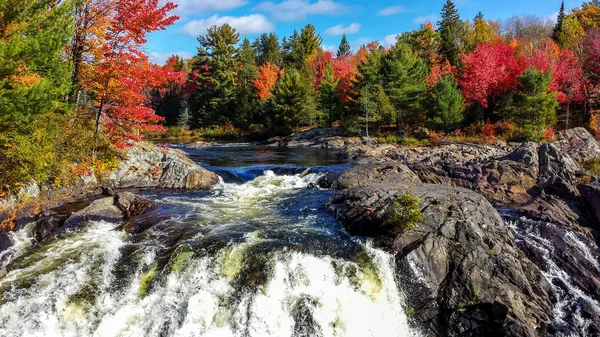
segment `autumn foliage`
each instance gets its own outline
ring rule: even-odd
[[[474,52],[463,56],[462,61],[464,69],[459,79],[459,83],[462,87],[465,98],[468,102],[474,103],[478,103],[482,106],[487,108],[492,101],[503,92],[509,91],[515,88],[517,84],[517,79],[523,69],[522,65],[518,61],[515,56],[515,49],[507,43],[501,42],[485,43],[478,46]]]
[[[83,36],[81,42],[85,47],[86,52],[80,61],[77,82],[81,89],[93,96],[97,111],[96,133],[100,132],[100,124],[103,123],[117,147],[123,147],[141,138],[141,130],[155,131],[163,128],[157,123],[162,120],[147,104],[147,90],[161,86],[177,74],[171,74],[168,70],[151,64],[142,49],[145,42],[147,33],[162,29],[175,22],[178,18],[167,14],[176,7],[171,1],[163,4],[158,0],[114,0],[112,1],[92,1],[83,5],[90,6],[89,12],[102,12],[102,17],[95,13],[95,25],[88,27],[88,31],[82,32]],[[100,29],[100,34],[94,33]]]
[[[261,101],[268,101],[272,96],[272,92],[275,85],[279,77],[283,75],[283,71],[279,69],[278,65],[267,63],[259,67],[259,74],[258,78],[254,81],[253,85],[256,91],[256,94]]]

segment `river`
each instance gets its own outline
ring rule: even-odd
[[[156,201],[159,207],[127,226],[138,229],[127,234],[119,223],[91,222],[82,229],[41,245],[32,245],[31,224],[12,234],[15,245],[0,255],[0,336],[354,336],[359,337],[418,336],[409,326],[403,293],[396,281],[393,256],[373,247],[366,239],[350,237],[324,207],[333,191],[308,188],[324,173],[344,170],[349,165],[335,158],[333,152],[320,149],[285,150],[241,144],[216,145],[203,149],[185,149],[191,158],[219,174],[222,180],[213,190],[201,192],[154,190],[143,190],[137,192]]]

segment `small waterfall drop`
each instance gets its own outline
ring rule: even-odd
[[[287,336],[293,337],[332,336],[380,337],[418,336],[417,332],[410,328],[404,308],[404,298],[395,280],[393,256],[373,247],[370,243],[350,238],[324,209],[324,202],[331,192],[306,189],[320,177],[313,173],[279,176],[270,171],[244,184],[220,183],[210,194],[146,192],[161,205],[156,214],[169,214],[168,218],[139,234],[127,234],[116,224],[92,221],[81,230],[37,246],[31,246],[32,225],[13,235],[14,246],[0,260],[0,329],[0,336]]]

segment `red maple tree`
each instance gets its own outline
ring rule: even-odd
[[[462,57],[462,62],[464,67],[462,74],[459,78],[459,83],[462,88],[466,100],[472,103],[476,102],[487,108],[490,102],[499,95],[504,92],[508,92],[516,87],[518,77],[522,72],[523,68],[516,58],[514,47],[503,42],[481,44],[472,52]]]
[[[112,0],[106,14],[98,25],[102,28],[101,33],[93,35],[95,41],[88,52],[90,61],[81,67],[81,83],[84,90],[91,94],[96,104],[96,125],[95,132],[97,136],[103,122],[115,145],[122,148],[141,138],[139,130],[162,130],[158,123],[161,119],[148,105],[146,92],[150,89],[158,87],[174,77],[168,69],[151,64],[142,49],[147,33],[162,29],[176,21],[178,17],[167,14],[177,6],[170,2],[163,4],[158,0]]]

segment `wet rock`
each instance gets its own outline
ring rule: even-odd
[[[420,184],[415,186],[374,192],[372,188],[364,187],[347,190],[331,200],[329,206],[336,216],[352,234],[376,237],[378,242],[397,252],[398,275],[404,286],[414,319],[436,336],[480,336],[495,330],[489,327],[501,327],[505,336],[542,336],[551,321],[550,314],[554,296],[551,288],[539,271],[516,246],[514,236],[493,207],[483,196],[465,189],[438,185]],[[389,222],[389,210],[394,200],[405,192],[420,199],[419,207],[425,217],[413,228],[403,228]]]
[[[115,204],[115,197],[108,197],[93,201],[90,205],[83,209],[72,214],[65,222],[60,232],[77,229],[87,221],[97,221],[118,222],[123,220],[124,216],[120,209]]]
[[[154,187],[176,189],[198,190],[209,189],[219,182],[218,176],[196,164],[185,155],[182,151],[171,149],[159,148],[149,144],[141,144],[130,149],[127,154],[126,159],[120,163],[119,168],[110,174],[106,180],[106,184],[112,187],[120,188],[129,187]]]
[[[33,230],[33,234],[35,241],[39,243],[45,241],[50,238],[64,225],[66,221],[69,217],[69,215],[59,214],[49,214],[51,215],[46,215],[37,220]]]
[[[334,190],[339,189],[339,185],[338,181],[339,175],[331,173],[328,173],[323,176],[319,178],[317,182],[317,186],[320,188],[327,189],[332,189]]]
[[[10,237],[9,233],[0,233],[0,256],[2,255],[1,253],[6,250],[12,247],[13,243]]]
[[[557,301],[555,312],[560,312],[561,316],[548,331],[562,331],[567,335],[596,336],[596,331],[600,331],[600,254],[594,241],[591,237],[573,227],[556,222],[540,221],[527,218],[505,215],[505,221],[513,227],[519,240],[519,246],[529,259],[534,262],[550,281],[555,291]]]
[[[571,201],[567,201],[555,196],[547,195],[537,197],[528,203],[520,207],[517,211],[519,215],[524,216],[530,219],[549,222],[558,223],[564,226],[572,228],[581,232],[586,235],[590,235],[589,231],[585,228],[590,224],[588,220],[580,209],[577,204]]]
[[[596,231],[600,231],[600,183],[596,182],[596,183],[589,184],[580,186],[579,188],[583,202],[587,207],[588,213],[592,216],[595,221],[592,221],[592,225]]]
[[[146,198],[143,198],[129,192],[121,192],[115,196],[114,200],[115,204],[121,211],[125,219],[131,218],[144,213],[151,208],[154,207],[154,202]]]
[[[145,212],[154,207],[154,202],[148,199],[140,197],[129,192],[122,192],[113,197],[107,197],[93,201],[90,205],[70,215],[61,228],[57,232],[58,235],[68,231],[77,229],[89,221],[105,221],[114,223],[118,223],[129,218],[137,216]]]

